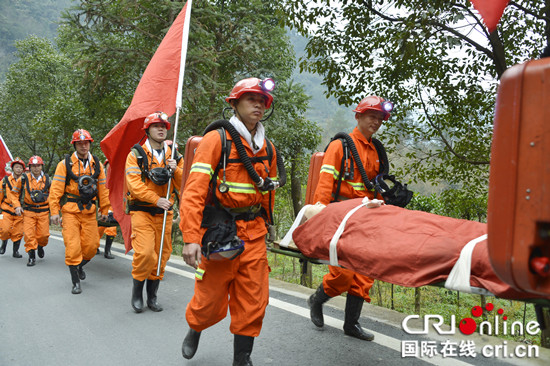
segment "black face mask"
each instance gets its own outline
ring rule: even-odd
[[[78,186],[80,199],[83,203],[87,203],[93,199],[97,194],[97,181],[93,177],[86,175],[79,177]]]
[[[42,191],[40,190],[34,190],[30,192],[30,196],[31,200],[35,203],[42,203],[46,201],[48,197],[49,196]]]
[[[167,168],[162,167],[158,167],[153,169],[148,172],[148,176],[151,181],[157,185],[163,185],[167,184],[171,177],[171,174]]]

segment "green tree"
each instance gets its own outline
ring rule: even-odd
[[[548,1],[511,1],[496,32],[489,33],[468,0],[450,1],[434,0],[354,1],[344,0],[337,2],[314,0],[310,1],[286,1],[287,23],[309,38],[305,56],[300,63],[301,69],[321,74],[329,95],[335,96],[342,105],[354,104],[367,94],[379,94],[397,103],[394,116],[380,136],[391,152],[406,138],[409,144],[395,153],[404,153],[410,163],[403,167],[402,173],[410,173],[410,179],[424,181],[442,181],[475,195],[486,193],[494,105],[498,79],[507,67],[539,55],[548,37]]]
[[[315,147],[320,132],[303,117],[308,102],[302,87],[293,83],[290,78],[296,62],[286,31],[277,15],[278,4],[265,0],[253,0],[246,2],[222,0],[198,0],[193,3],[190,27],[189,45],[183,91],[183,105],[180,117],[178,136],[184,139],[192,135],[200,134],[209,123],[221,117],[221,111],[228,105],[224,100],[237,80],[250,76],[275,78],[278,86],[274,92],[276,109],[272,119],[265,124],[273,133],[273,140],[287,159],[293,190],[292,196],[300,203],[301,187],[295,182],[304,178],[297,167],[306,159],[306,154]],[[183,6],[183,1],[88,0],[80,2],[63,15],[63,27],[61,31],[61,47],[73,60],[74,64],[84,72],[82,99],[97,127],[107,133],[123,114],[130,101],[142,73],[164,35]]]
[[[18,61],[11,65],[6,76],[6,81],[0,85],[0,127],[3,136],[14,155],[20,156],[24,159],[36,154],[41,156],[45,162],[45,170],[49,172],[67,151],[72,133],[84,116],[84,108],[80,102],[78,93],[74,86],[74,81],[79,79],[79,74],[74,71],[68,59],[58,52],[50,40],[34,36],[30,36],[24,40],[16,42],[17,54]]]

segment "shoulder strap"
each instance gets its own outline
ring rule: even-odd
[[[6,183],[8,187],[11,191],[12,190],[12,186],[9,181],[9,176],[5,176],[3,182],[3,187],[5,190]]]
[[[100,162],[98,157],[94,155],[92,155],[92,157],[94,160],[94,172],[92,176],[93,179],[97,180],[101,172],[101,167]]]
[[[66,155],[65,156],[66,178],[65,185],[69,185],[70,180],[72,179],[75,181],[79,180],[78,179],[78,178],[72,171],[72,163],[70,157],[72,156],[68,154]]]
[[[140,144],[135,144],[131,149],[135,151],[138,165],[141,171],[141,175],[143,182],[147,176],[147,175],[149,164],[146,152]]]
[[[380,163],[380,169],[379,174],[385,174],[385,175],[389,174],[389,163],[386,151],[383,145],[378,139],[372,138],[371,140],[377,151]]]

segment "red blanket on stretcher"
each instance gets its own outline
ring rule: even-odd
[[[337,250],[339,265],[357,272],[382,281],[408,287],[418,287],[439,282],[445,281],[460,255],[462,249],[468,242],[487,233],[487,225],[483,223],[446,217],[419,211],[415,211],[389,205],[383,205],[377,208],[361,208],[349,218],[344,231],[337,244]],[[306,257],[329,260],[329,243],[347,213],[361,204],[361,198],[331,204],[294,231],[292,240]],[[514,299],[534,298],[538,296],[515,290],[499,279],[493,270],[488,255],[487,240],[477,244],[472,254],[470,286],[484,288],[499,297]]]

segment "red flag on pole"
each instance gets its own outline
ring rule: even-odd
[[[126,158],[132,146],[140,141],[146,135],[142,129],[145,117],[152,113],[159,111],[165,112],[169,116],[173,115],[176,109],[178,86],[180,82],[180,63],[184,63],[186,53],[181,44],[187,45],[189,13],[186,17],[187,10],[191,11],[190,0],[184,6],[182,10],[168,31],[145,70],[137,87],[131,103],[120,122],[105,136],[100,145],[110,165],[107,186],[110,191],[109,196],[114,215],[120,225],[127,252],[131,250],[131,229],[130,216],[124,213],[123,196],[125,189],[125,166]]]
[[[485,24],[490,32],[493,32],[496,28],[499,21],[502,16],[504,10],[508,4],[510,0],[470,0],[474,7],[480,14]]]
[[[13,159],[12,155],[4,141],[1,135],[0,136],[0,179],[1,179],[9,173],[6,169],[9,165],[10,161],[14,160]]]

